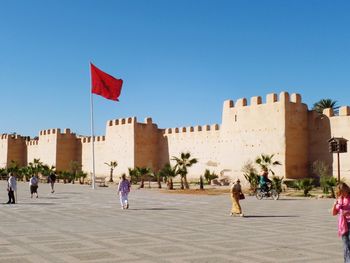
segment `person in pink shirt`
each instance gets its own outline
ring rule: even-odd
[[[350,226],[350,190],[349,186],[345,183],[339,183],[336,190],[336,194],[337,198],[333,205],[332,212],[333,216],[338,215],[338,235],[342,237],[344,248],[344,263],[350,263],[350,236],[349,232]]]
[[[118,191],[120,199],[121,207],[123,209],[128,209],[129,207],[128,195],[130,191],[130,182],[126,179],[126,175],[124,174],[123,174],[120,181],[118,185]]]

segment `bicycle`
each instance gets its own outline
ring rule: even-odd
[[[272,197],[273,200],[278,200],[279,198],[279,194],[277,190],[271,188],[271,185],[267,185],[267,187],[261,188],[262,187],[257,188],[255,196],[259,200],[263,199],[265,196],[265,198]]]

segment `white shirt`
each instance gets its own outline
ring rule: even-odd
[[[34,186],[38,185],[38,179],[35,177],[31,177],[29,183],[30,186],[34,185]]]
[[[8,187],[10,188],[14,191],[18,190],[17,189],[17,187],[16,178],[14,176],[10,176],[10,178],[8,180]]]

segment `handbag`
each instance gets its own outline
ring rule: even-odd
[[[245,199],[245,197],[243,193],[241,192],[240,191],[239,198],[241,200]]]

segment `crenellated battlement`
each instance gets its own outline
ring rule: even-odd
[[[1,134],[0,137],[0,139],[6,140],[10,139],[17,140],[23,140],[27,141],[31,138],[28,136],[23,136],[16,134]]]
[[[177,128],[179,127],[173,128],[169,128],[165,129],[165,134],[171,134],[186,133],[210,131],[216,131],[220,129],[220,126],[217,124],[212,124],[214,125],[210,125],[196,126],[183,127]]]
[[[27,144],[25,145],[29,146],[38,145],[39,140],[37,139],[31,139],[25,143]]]
[[[111,120],[108,121],[108,125],[109,127],[114,126],[129,124],[132,124],[137,122],[137,118],[135,117],[131,117],[127,118],[123,118]]]
[[[54,128],[56,129],[50,129],[40,130],[39,135],[42,136],[47,135],[60,134],[61,132],[62,131],[58,128]]]
[[[323,110],[323,115],[327,116],[328,117],[335,117],[350,116],[350,107],[348,106],[343,106],[339,108],[339,112],[337,116],[336,114],[335,116],[334,111],[332,108],[328,108]]]
[[[92,136],[88,136],[90,137],[81,137],[80,139],[82,143],[91,143],[92,141]],[[105,136],[94,136],[94,142],[104,142],[105,140]]]
[[[250,103],[248,106],[248,100],[245,98],[238,98],[235,104],[232,100],[228,100],[224,101],[223,108],[224,110],[229,109],[236,108],[253,106],[260,105],[277,103],[281,102],[290,103],[295,103],[300,104],[302,103],[302,99],[300,94],[294,93],[290,95],[289,94],[288,92],[280,92],[279,96],[275,93],[271,93],[266,95],[266,103],[262,103],[262,97],[260,96],[255,96],[250,98]]]

